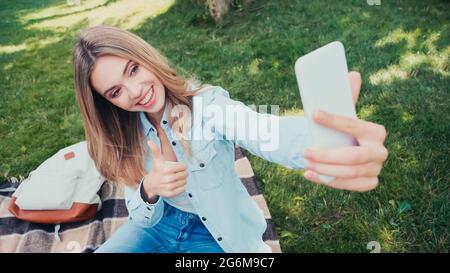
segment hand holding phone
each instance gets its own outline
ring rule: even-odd
[[[342,43],[335,41],[311,52],[297,59],[295,66],[295,72],[302,102],[305,114],[307,118],[312,140],[313,146],[321,148],[335,148],[349,146],[356,146],[357,142],[354,137],[345,133],[319,125],[313,120],[313,115],[316,110],[324,110],[330,113],[355,118],[357,117],[352,97],[344,48]],[[335,180],[333,176],[320,175],[320,180],[327,183]]]

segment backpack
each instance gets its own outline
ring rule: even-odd
[[[101,207],[101,201],[98,193],[103,183],[106,179],[100,175],[93,160],[89,155],[86,141],[82,141],[62,149],[46,160],[36,169],[31,172],[27,178],[23,180],[11,198],[8,209],[16,218],[31,222],[49,224],[55,224],[75,222],[86,220],[92,218]]]

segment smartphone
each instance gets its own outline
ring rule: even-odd
[[[334,114],[356,118],[356,113],[352,97],[344,46],[340,41],[334,41],[303,56],[297,59],[295,65],[295,72],[301,98],[305,115],[307,118],[313,146],[321,148],[335,148],[347,146],[356,146],[357,142],[354,137],[345,133],[319,125],[313,121],[313,113],[318,109],[327,111]],[[320,179],[324,182],[329,182],[334,181],[335,177],[324,175],[319,175]]]

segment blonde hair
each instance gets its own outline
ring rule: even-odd
[[[170,113],[174,106],[179,105],[187,106],[192,112],[192,98],[204,85],[200,85],[197,89],[190,90],[190,85],[193,81],[177,75],[175,69],[170,66],[168,60],[149,44],[138,36],[130,32],[112,26],[96,26],[85,30],[80,33],[73,50],[73,68],[76,98],[82,116],[89,153],[94,161],[99,172],[107,179],[111,181],[123,183],[130,186],[136,186],[146,173],[144,166],[145,153],[143,148],[147,145],[140,121],[139,112],[130,112],[117,107],[95,91],[90,82],[91,73],[97,58],[106,55],[112,55],[128,59],[138,63],[155,74],[165,87],[166,101]],[[178,116],[168,118],[171,126],[176,122],[188,117]],[[190,157],[191,153],[189,144],[186,140],[182,140],[181,144]]]

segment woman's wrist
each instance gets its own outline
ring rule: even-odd
[[[142,199],[146,202],[151,204],[155,204],[158,201],[159,197],[159,196],[150,192],[145,189],[144,178],[141,180],[142,184],[141,190],[140,192]]]

